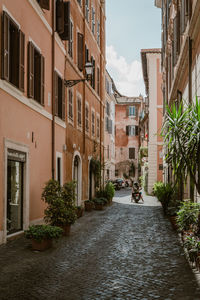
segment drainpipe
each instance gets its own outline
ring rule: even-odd
[[[55,2],[56,1],[52,0],[52,98],[51,96],[52,102],[51,100],[52,106],[52,179],[55,179],[55,114],[54,95],[54,78],[55,60]]]

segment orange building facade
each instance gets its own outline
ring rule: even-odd
[[[8,238],[20,233],[31,224],[42,222],[43,218],[44,204],[40,197],[45,183],[51,178],[55,178],[62,184],[73,179],[77,181],[77,205],[81,205],[94,191],[93,175],[90,169],[90,161],[92,157],[100,158],[103,154],[103,129],[105,58],[105,10],[103,1],[96,0],[90,1],[79,0],[64,1],[36,0],[18,1],[0,0],[0,9],[2,20],[1,27],[1,68],[0,91],[0,231],[0,243],[4,243]],[[93,65],[93,73],[89,80],[85,81],[84,64],[90,61]],[[69,88],[68,80],[84,80]]]

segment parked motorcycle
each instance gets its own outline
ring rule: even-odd
[[[140,199],[140,197],[141,197],[139,192],[136,192],[132,193],[132,195],[131,202],[135,201],[135,203],[138,203]]]

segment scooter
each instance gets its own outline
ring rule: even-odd
[[[132,193],[132,195],[131,201],[132,203],[134,199],[135,203],[138,203],[141,197],[141,196],[139,192],[136,192]]]

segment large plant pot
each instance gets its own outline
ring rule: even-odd
[[[61,228],[63,229],[63,236],[69,236],[70,235],[71,225],[72,224],[65,224],[67,225],[63,225]]]
[[[93,203],[89,202],[85,202],[85,211],[92,211],[93,209]]]
[[[103,210],[104,206],[103,204],[99,204],[95,203],[95,207],[94,205],[95,210]]]
[[[52,247],[52,240],[46,239],[40,241],[32,239],[31,241],[32,243],[32,248],[33,250],[42,251],[46,250]]]
[[[177,221],[177,217],[175,216],[170,216],[169,218],[173,229],[176,230],[178,229]]]

